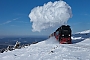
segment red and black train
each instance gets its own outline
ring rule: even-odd
[[[60,27],[53,33],[55,37],[60,43],[61,44],[71,44],[72,43],[71,34],[72,33],[71,29],[69,25],[63,25]]]

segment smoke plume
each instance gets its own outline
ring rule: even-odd
[[[67,24],[68,19],[72,17],[72,13],[71,8],[66,2],[62,1],[57,1],[53,2],[47,2],[49,3],[42,5],[44,6],[38,6],[32,9],[29,15],[30,21],[31,23],[32,21],[32,29],[33,27],[32,31],[39,31],[40,32],[42,30],[47,29],[52,27],[56,27],[57,25],[57,28],[64,24]]]

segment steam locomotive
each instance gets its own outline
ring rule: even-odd
[[[71,36],[71,31],[72,33],[70,26],[68,25],[63,25],[60,27],[53,33],[55,37],[60,43],[61,44],[71,44],[72,43]]]

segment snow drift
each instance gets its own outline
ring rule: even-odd
[[[76,34],[80,33],[81,34],[90,33],[90,30],[84,30],[86,31],[78,32]]]
[[[44,6],[39,6],[32,9],[29,15],[30,21],[31,23],[32,21],[32,29],[33,27],[32,31],[39,31],[39,32],[44,29],[46,29],[52,27],[52,28],[57,27],[57,29],[60,25],[65,24],[67,24],[68,19],[71,17],[72,17],[72,13],[71,8],[66,2],[62,1],[56,1],[54,2],[49,2],[43,5]]]
[[[59,44],[59,42],[53,37],[50,38],[44,41],[40,42],[36,44],[33,44],[29,46],[27,46],[24,48],[11,51],[5,52],[2,54],[0,54],[0,60],[90,60],[90,38],[84,38],[86,39],[80,42],[77,40],[77,39],[83,39],[75,36],[71,39],[76,39],[76,41],[79,43],[73,44]]]

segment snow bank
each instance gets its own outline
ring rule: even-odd
[[[90,46],[90,38],[86,38],[86,39],[76,44],[78,44],[86,45]]]
[[[79,37],[70,37],[74,40],[83,39],[85,38]]]
[[[51,37],[46,40],[38,43],[36,43],[41,45],[46,44],[44,45],[49,44],[59,44],[59,42],[57,41],[55,37]]]
[[[44,6],[39,6],[32,9],[29,15],[30,21],[31,23],[32,21],[32,29],[33,27],[32,31],[39,31],[39,32],[44,29],[51,28],[51,27],[54,28],[54,27],[58,28],[60,25],[65,24],[67,23],[68,19],[72,17],[72,13],[71,8],[66,2],[62,1],[57,1],[53,2],[49,2],[43,5]]]
[[[85,42],[85,44],[60,44],[56,41],[54,37],[49,38],[48,40],[40,42],[36,44],[33,44],[24,48],[15,50],[13,51],[6,52],[2,54],[0,54],[0,60],[90,60],[90,43],[89,45],[85,45],[89,42],[90,42],[90,38],[89,37],[86,41],[80,43],[84,43]]]
[[[17,49],[12,51],[5,52],[0,54],[0,60],[90,60],[90,37],[86,38],[82,38],[82,35],[81,33],[80,35],[81,37],[77,37],[75,34],[72,38],[73,41],[75,41],[76,39],[77,43],[75,44],[59,44],[59,42],[54,38],[56,37],[51,37],[44,41],[40,42],[36,44],[31,44],[30,46],[26,46],[26,47],[21,49]],[[88,36],[90,35],[85,35]],[[84,34],[83,36],[85,36]],[[82,40],[83,39],[85,40]],[[80,40],[82,41],[79,41]]]
[[[77,34],[80,33],[81,34],[90,33],[90,30],[85,30],[87,31],[77,32]]]

